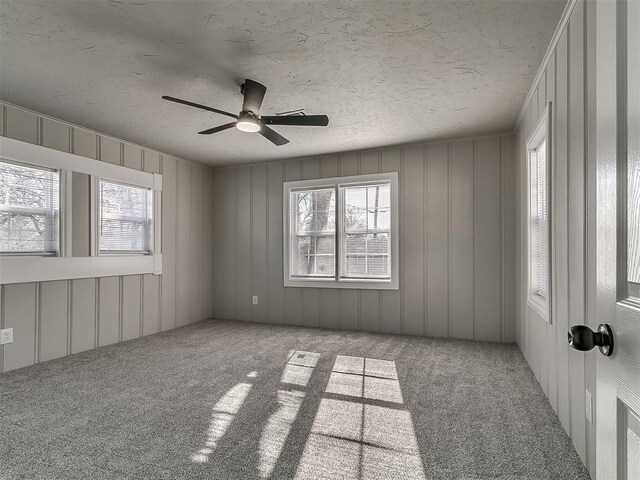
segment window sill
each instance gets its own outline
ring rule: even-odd
[[[315,279],[285,278],[284,287],[318,288],[339,289],[351,289],[390,290],[399,290],[398,282],[391,280],[387,281],[369,280],[345,280],[337,281],[333,279]]]
[[[162,274],[162,254],[134,256],[127,255],[119,256],[114,255],[87,257],[0,257],[0,284],[22,283],[61,280],[143,274]]]
[[[551,324],[551,318],[549,313],[548,300],[544,301],[537,296],[529,295],[527,304],[530,309],[544,320],[546,323]]]

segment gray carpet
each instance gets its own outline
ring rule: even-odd
[[[516,345],[344,332],[221,321],[211,321],[29,367],[0,375],[0,479],[200,478],[221,479],[257,478],[504,479],[585,479],[589,477]]]

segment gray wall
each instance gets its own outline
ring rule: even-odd
[[[214,236],[215,268],[213,284],[214,314],[220,318],[378,332],[498,341],[515,341],[514,305],[515,217],[514,136],[504,135],[470,140],[401,147],[214,169]],[[398,170],[400,179],[400,291],[390,291],[283,287],[283,223],[282,181],[382,172]],[[259,295],[259,306],[251,305],[251,295]]]
[[[565,429],[570,435],[578,453],[593,475],[595,471],[595,427],[585,418],[585,387],[592,393],[595,407],[595,352],[583,354],[567,346],[566,333],[569,326],[587,323],[594,329],[598,322],[589,306],[595,295],[593,245],[586,240],[593,237],[595,205],[595,171],[593,167],[593,135],[585,134],[593,128],[593,40],[594,36],[592,3],[579,1],[548,63],[542,66],[544,73],[539,82],[532,86],[533,95],[517,128],[518,221],[517,242],[517,342]],[[552,134],[552,204],[552,323],[548,324],[527,306],[526,281],[527,276],[526,247],[526,141],[548,101],[553,103]]]
[[[144,171],[163,173],[162,229],[163,276],[143,275],[8,285],[0,286],[0,327],[14,327],[14,343],[0,346],[0,372],[10,370],[94,348],[170,329],[211,317],[212,261],[212,195],[213,169],[168,156],[58,121],[0,102],[0,133],[5,136]],[[74,202],[73,218],[74,256],[88,255],[88,204],[84,202]],[[81,176],[74,175],[74,194],[86,197],[88,185]],[[83,237],[87,239],[85,243],[75,242]]]

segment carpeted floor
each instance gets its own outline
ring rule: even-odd
[[[271,478],[416,479],[586,479],[590,478],[516,345],[331,331],[222,321],[211,321],[45,363],[0,375],[0,479],[202,478],[215,479]]]

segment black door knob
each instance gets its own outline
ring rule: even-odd
[[[581,351],[591,351],[595,346],[599,347],[600,352],[606,356],[611,356],[613,352],[614,341],[612,329],[608,324],[600,324],[596,332],[593,331],[588,327],[584,325],[576,325],[571,327],[568,331],[568,341],[570,346],[575,349]]]

